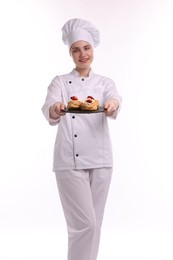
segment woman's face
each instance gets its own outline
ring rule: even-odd
[[[93,60],[93,47],[88,42],[84,41],[78,41],[74,43],[73,43],[70,49],[70,53],[76,66],[76,68],[83,69],[89,69],[91,64]]]

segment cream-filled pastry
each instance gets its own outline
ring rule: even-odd
[[[67,105],[67,108],[70,109],[80,109],[82,101],[77,98],[79,97],[73,96],[72,96],[69,101]]]
[[[99,106],[99,101],[95,99],[91,96],[88,96],[86,100],[82,103],[81,104],[81,109],[84,110],[97,110]]]

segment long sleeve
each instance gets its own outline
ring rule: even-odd
[[[56,125],[60,122],[60,118],[59,118],[56,120],[50,118],[49,111],[50,106],[57,102],[63,101],[62,100],[62,96],[61,91],[60,82],[58,77],[56,77],[50,82],[52,83],[48,86],[47,93],[47,94],[44,105],[43,104],[42,110],[43,114],[50,125]]]
[[[121,108],[122,101],[122,97],[119,94],[115,85],[114,81],[110,80],[112,79],[106,78],[104,80],[104,84],[106,87],[105,86],[104,97],[104,102],[106,102],[106,101],[111,99],[115,99],[119,102],[119,106],[117,110],[113,113],[113,115],[108,118],[115,119],[116,119],[117,116]]]

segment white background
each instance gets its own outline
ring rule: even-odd
[[[95,51],[94,71],[112,78],[115,82],[119,91],[123,98],[123,104],[122,109],[116,121],[109,121],[113,144],[115,169],[108,200],[103,224],[101,245],[98,260],[173,260],[173,176],[172,157],[173,153],[172,122],[173,105],[171,92],[173,85],[172,77],[173,73],[173,1],[163,0],[89,0],[85,1],[75,0],[30,0],[0,1],[0,117],[1,121],[0,152],[0,260],[66,260],[67,242],[66,227],[58,195],[55,179],[52,170],[52,156],[56,127],[50,127],[42,115],[41,110],[49,83],[55,75],[69,72],[74,67],[67,49],[61,41],[61,28],[67,20],[76,17],[89,20],[99,28],[101,33],[101,44]]]

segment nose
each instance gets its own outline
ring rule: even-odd
[[[80,57],[84,57],[85,56],[85,52],[82,48],[80,51]]]

